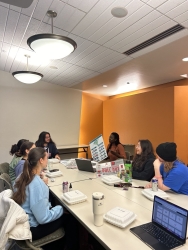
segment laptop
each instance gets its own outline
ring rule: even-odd
[[[188,218],[188,211],[185,209],[180,207],[157,196],[154,197],[152,216],[152,222],[135,227],[129,230],[134,234],[150,247],[156,250],[169,250],[180,246],[186,243],[187,224]]]
[[[75,159],[78,169],[82,171],[92,172],[96,172],[96,163],[93,162],[93,164],[90,160],[76,159]]]

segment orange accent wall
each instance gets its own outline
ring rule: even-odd
[[[80,131],[79,144],[87,144],[94,138],[100,134],[103,134],[104,139],[106,146],[108,143],[108,139],[111,132],[115,132],[119,133],[121,142],[127,144],[136,144],[139,139],[150,139],[155,149],[159,143],[167,141],[173,141],[177,143],[178,151],[178,157],[188,165],[188,85],[188,81],[187,79],[149,88],[139,93],[121,95],[110,97],[106,97],[98,96],[86,93],[82,93],[82,105],[80,123]],[[85,157],[85,154],[79,154],[79,157]]]
[[[177,144],[178,148],[178,157],[187,164],[188,164],[188,86],[181,86],[179,87],[175,87],[174,107],[174,140]]]
[[[82,96],[82,100],[80,124],[80,129],[79,144],[89,144],[90,141],[99,135],[103,133],[103,101],[108,99],[108,97],[105,97],[96,95],[92,95],[87,93],[83,93]],[[80,152],[79,157],[85,157],[85,153],[81,153]],[[89,151],[89,157],[91,157],[90,150]]]
[[[170,87],[168,88],[160,89],[153,91],[148,92],[130,96],[104,101],[103,108],[103,130],[104,140],[107,145],[108,141],[108,138],[111,132],[117,132],[120,136],[120,142],[127,144],[137,144],[139,139],[149,139],[152,143],[155,148],[159,143],[167,141],[173,141],[174,137],[174,87]]]

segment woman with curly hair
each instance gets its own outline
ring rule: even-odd
[[[136,148],[136,154],[133,160],[132,167],[133,167],[132,172],[132,177],[135,179],[150,181],[153,178],[154,174],[154,168],[153,163],[155,159],[155,156],[153,152],[153,147],[150,141],[148,140],[139,140],[137,145]]]

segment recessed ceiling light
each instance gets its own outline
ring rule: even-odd
[[[184,58],[183,57],[182,61],[188,61],[188,57]]]
[[[111,13],[114,17],[121,18],[125,17],[128,13],[127,9],[123,7],[114,7],[111,11]]]
[[[184,75],[180,75],[181,77],[188,78],[188,75],[186,74],[182,74]]]
[[[104,88],[108,87],[106,86],[108,85],[103,85]]]
[[[59,69],[55,66],[50,66],[51,69]]]

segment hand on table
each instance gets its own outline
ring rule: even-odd
[[[59,160],[60,160],[60,159],[59,155],[56,155],[55,158]]]
[[[145,187],[146,188],[151,188],[152,186],[151,182],[149,183],[147,183]]]

